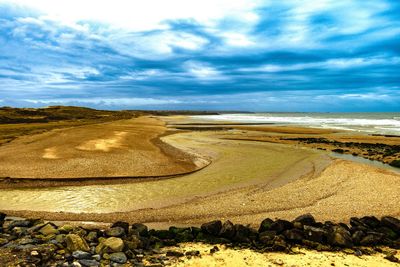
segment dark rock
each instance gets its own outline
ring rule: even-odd
[[[365,236],[366,234],[362,231],[360,230],[355,231],[352,235],[352,239],[354,243],[354,244],[359,245],[361,241]]]
[[[267,231],[269,231],[271,226],[274,222],[272,219],[268,218],[267,218],[265,219],[261,222],[258,232],[259,232],[259,233]]]
[[[197,227],[190,227],[191,229],[191,231],[195,238],[196,237],[197,237],[198,234],[201,233],[201,228]]]
[[[78,261],[82,266],[87,267],[95,267],[100,266],[100,263],[95,260],[83,259]]]
[[[150,233],[150,234],[163,240],[168,239],[173,239],[175,237],[173,233],[167,230],[152,230],[148,232]]]
[[[214,253],[219,251],[219,248],[216,246],[215,246],[211,249],[210,250],[210,254],[214,254]]]
[[[384,257],[384,258],[392,262],[399,263],[400,261],[399,259],[392,254],[390,254]]]
[[[365,216],[361,218],[360,221],[369,227],[373,229],[380,227],[380,223],[379,219],[378,219],[374,216]]]
[[[189,251],[185,252],[185,255],[188,256],[197,256],[195,257],[200,256],[200,251],[196,250],[192,250],[194,251]]]
[[[182,257],[185,255],[181,252],[172,250],[170,250],[166,252],[166,256],[169,257]]]
[[[79,251],[74,251],[72,254],[72,256],[76,259],[90,259],[92,258],[90,253],[83,251],[77,250]]]
[[[396,218],[389,216],[385,216],[381,218],[381,222],[382,226],[384,226],[389,228],[395,232],[395,233],[400,235],[400,220]]]
[[[338,226],[334,226],[331,233],[329,234],[328,241],[330,245],[338,246],[343,247],[347,247],[349,248],[353,246],[353,244],[351,236],[349,231],[343,227],[339,225]]]
[[[175,237],[175,240],[178,242],[190,242],[194,240],[194,237],[190,229],[187,229],[182,232],[178,232]]]
[[[250,242],[249,233],[250,235],[250,230],[249,228],[245,226],[240,224],[236,224],[235,226],[234,224],[235,231],[235,235],[233,239],[235,241],[241,243],[248,243]]]
[[[395,240],[400,236],[394,232],[394,231],[387,227],[379,227],[375,229],[375,231],[381,233],[385,235],[385,237],[386,237],[392,240]]]
[[[317,242],[323,244],[327,242],[328,234],[329,233],[325,230],[324,229],[306,225],[305,227],[304,225],[304,238],[311,241]]]
[[[279,236],[275,236],[272,243],[273,243],[272,248],[275,251],[284,251],[288,249],[287,243],[286,242],[282,236],[278,235]]]
[[[222,227],[222,223],[220,220],[216,220],[206,223],[202,224],[201,227],[202,231],[206,233],[211,235],[216,236],[220,233]]]
[[[294,242],[299,243],[303,240],[304,236],[304,234],[302,230],[294,228],[296,229],[285,230],[283,233],[284,236],[289,240]]]
[[[107,237],[123,237],[126,233],[124,229],[125,228],[119,227],[113,227],[108,229],[104,232]]]
[[[353,218],[350,218],[350,225],[353,227],[360,228],[365,230],[369,229],[368,225],[364,224],[361,220],[355,217],[351,217]]]
[[[139,234],[139,236],[143,237],[147,237],[148,235],[148,227],[145,225],[140,223],[136,223],[132,225],[131,229]]]
[[[360,245],[365,246],[371,246],[380,244],[380,243],[384,237],[384,236],[382,233],[370,232],[368,233],[367,233],[365,237],[360,241]]]
[[[120,227],[124,229],[125,233],[128,234],[129,232],[129,223],[121,221],[116,221],[118,222],[113,223],[111,227],[112,228],[116,227]]]
[[[259,234],[259,241],[263,244],[268,246],[272,246],[273,241],[275,237],[278,234],[274,231],[265,231]]]
[[[224,224],[223,224],[219,234],[220,236],[225,238],[232,239],[235,235],[236,232],[233,223],[228,220],[229,221],[224,222]]]
[[[304,225],[313,225],[315,223],[315,219],[312,215],[308,213],[309,214],[305,214],[300,216],[296,218],[293,222],[299,222]]]
[[[96,242],[98,238],[98,235],[96,231],[93,231],[89,232],[87,236],[85,238],[87,241],[92,242]]]
[[[292,229],[294,227],[293,223],[290,222],[285,220],[276,220],[276,221],[272,223],[269,229],[269,230],[274,231],[275,231],[279,234],[286,230]]]
[[[16,221],[12,221],[8,226],[8,230],[11,230],[16,227],[30,227],[34,224],[29,220],[14,220]]]
[[[113,262],[120,263],[118,264],[123,264],[127,262],[127,255],[126,257],[125,253],[121,252],[118,252],[110,254],[110,260]]]

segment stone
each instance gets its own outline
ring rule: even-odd
[[[362,231],[360,230],[355,231],[352,235],[352,239],[354,243],[354,244],[359,245],[361,241],[365,236],[366,234]]]
[[[317,242],[323,244],[327,242],[327,240],[328,232],[325,230],[324,229],[305,225],[304,228],[304,238],[311,241]]]
[[[221,228],[219,235],[222,237],[226,238],[231,239],[234,237],[236,232],[233,223],[228,220],[229,221],[224,222],[224,223]]]
[[[72,253],[72,256],[76,259],[90,259],[92,258],[90,253],[83,251],[77,250]]]
[[[181,252],[173,250],[170,250],[166,252],[166,256],[169,257],[182,257],[185,255]]]
[[[118,222],[113,223],[111,227],[112,228],[116,227],[120,227],[124,229],[125,233],[128,234],[129,232],[129,223],[121,221],[116,221]]]
[[[369,227],[373,229],[380,227],[380,223],[379,219],[378,219],[374,216],[365,216],[361,218],[360,221]]]
[[[245,226],[240,224],[237,224],[234,226],[235,230],[235,235],[233,239],[235,241],[241,243],[250,243],[250,237],[249,239],[250,230],[249,228]]]
[[[133,231],[138,233],[140,235],[138,236],[144,237],[148,236],[148,227],[145,225],[140,223],[137,223],[133,224],[131,228]]]
[[[94,242],[98,239],[98,235],[96,231],[93,231],[89,232],[87,236],[86,235],[85,239],[90,242]]]
[[[124,247],[124,243],[122,239],[120,238],[115,237],[111,237],[102,241],[96,248],[96,253],[98,254],[102,254],[105,252],[120,252],[122,251]]]
[[[272,242],[277,234],[275,231],[265,231],[259,234],[259,240],[262,244],[270,246],[272,246]]]
[[[185,255],[188,256],[193,256],[197,257],[200,256],[200,251],[196,250],[192,250],[194,251],[189,251],[185,252]]]
[[[270,228],[274,221],[272,219],[268,218],[264,219],[261,223],[258,231],[259,233],[263,232],[271,230],[270,229]]]
[[[298,217],[293,221],[293,223],[298,222],[299,222],[304,225],[313,225],[315,222],[315,218],[309,213],[307,214],[305,214]]]
[[[276,221],[272,223],[269,229],[269,230],[274,231],[275,231],[279,234],[286,230],[292,229],[294,227],[293,223],[290,222],[285,220],[276,220]]]
[[[360,245],[365,246],[371,246],[380,244],[384,236],[382,233],[378,233],[372,232],[374,233],[367,233],[367,235],[361,239],[360,244]]]
[[[353,246],[353,244],[351,236],[348,230],[343,227],[338,225],[339,226],[334,226],[331,233],[330,234],[328,240],[330,245],[345,247],[349,248]]]
[[[110,260],[113,262],[120,263],[118,264],[123,264],[127,262],[127,255],[126,257],[125,253],[121,252],[118,252],[110,254]]]
[[[388,227],[396,233],[400,235],[400,220],[396,218],[389,216],[385,216],[381,218],[381,222],[382,226]]]
[[[140,239],[137,236],[133,235],[132,235],[129,240],[124,240],[124,243],[126,247],[132,250],[134,250],[140,247],[141,247],[141,243],[142,243]]]
[[[177,233],[175,237],[175,240],[178,242],[189,242],[193,241],[194,237],[193,234],[192,234],[190,229],[188,229],[182,232]]]
[[[287,248],[287,244],[283,237],[279,235],[277,236],[275,236],[272,242],[272,249],[275,251],[285,251]]]
[[[46,224],[42,227],[40,228],[39,232],[42,234],[47,236],[48,235],[58,234],[59,232],[55,226],[49,223],[47,224]]]
[[[95,267],[100,266],[100,263],[95,260],[83,259],[81,260],[79,260],[79,262],[82,266],[89,267]]]
[[[214,221],[208,222],[201,225],[201,227],[202,231],[206,233],[214,236],[218,236],[219,232],[220,233],[222,227],[222,223],[220,220],[216,220]]]
[[[395,263],[399,263],[400,261],[395,255],[391,254],[388,255],[383,258],[385,259]]]
[[[299,229],[293,228],[295,229],[285,230],[283,233],[283,234],[286,238],[287,239],[293,242],[299,243],[303,240],[304,236],[304,232]]]
[[[385,237],[386,237],[392,240],[395,240],[400,236],[398,235],[391,229],[387,227],[379,227],[375,229],[375,231],[381,233],[385,235]]]
[[[119,227],[114,227],[110,228],[105,231],[105,235],[108,237],[123,237],[126,233],[124,229],[125,228]]]
[[[66,240],[67,248],[71,252],[79,250],[88,252],[89,250],[90,252],[90,248],[88,245],[85,240],[78,235],[74,234],[67,234],[65,240]]]
[[[16,227],[31,227],[33,225],[31,221],[29,220],[14,220],[16,221],[12,221],[8,226],[8,229],[11,230]]]
[[[149,233],[152,235],[156,236],[158,238],[163,240],[167,239],[171,239],[175,238],[175,237],[174,233],[173,233],[168,230],[151,230]]]
[[[62,233],[66,234],[72,232],[74,229],[74,227],[70,225],[66,224],[61,226],[58,229],[60,233]]]

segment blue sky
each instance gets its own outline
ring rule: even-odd
[[[400,0],[324,0],[314,1],[284,0],[280,1],[220,0],[192,1],[188,0],[148,1],[106,0],[102,1],[80,0],[59,1],[49,0],[0,0],[0,106],[36,107],[52,105],[76,105],[107,109],[198,109],[266,111],[400,111]]]

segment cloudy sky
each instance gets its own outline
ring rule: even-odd
[[[58,104],[86,106],[109,109],[195,109],[273,111],[400,111],[400,0],[329,0],[307,1],[300,0],[262,1],[240,0],[145,0],[64,0],[0,0],[0,105],[38,107]]]

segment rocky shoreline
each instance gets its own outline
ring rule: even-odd
[[[230,221],[222,222],[218,220],[202,224],[201,227],[190,227],[180,228],[172,226],[167,230],[148,229],[146,225],[138,223],[131,225],[123,221],[116,222],[106,229],[66,225],[58,225],[38,219],[16,219],[6,218],[6,214],[0,212],[0,263],[4,266],[115,266],[163,266],[170,265],[181,258],[201,257],[201,253],[197,251],[183,251],[174,247],[181,243],[198,242],[221,245],[233,248],[247,248],[261,253],[272,252],[278,252],[293,253],[293,248],[302,247],[319,251],[344,251],[358,256],[379,253],[385,253],[385,259],[392,262],[400,262],[395,255],[400,248],[400,220],[386,215],[380,219],[373,216],[367,216],[360,218],[350,218],[350,224],[327,222],[316,222],[312,215],[308,214],[297,217],[294,221],[264,219],[257,230],[241,224],[234,224]],[[211,254],[219,250],[218,245],[209,250]]]

